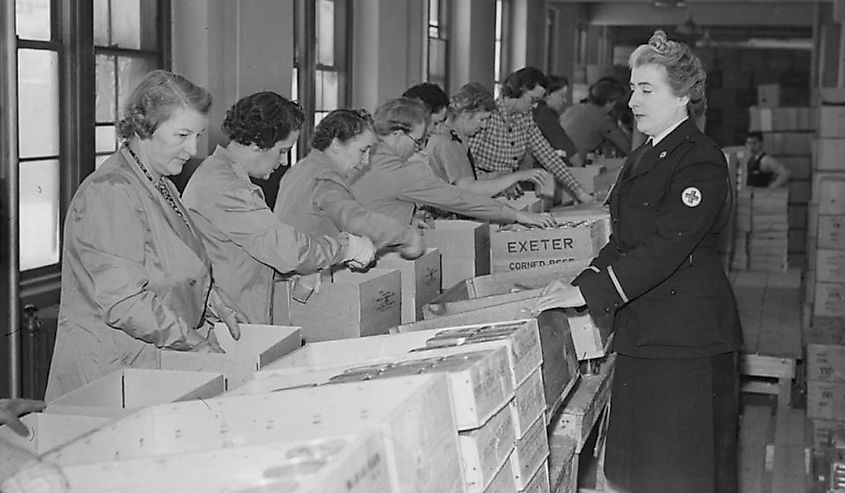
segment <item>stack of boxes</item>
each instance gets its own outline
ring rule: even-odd
[[[814,149],[812,188],[812,196],[808,214],[807,269],[805,280],[809,317],[808,326],[820,330],[845,328],[845,229],[845,158],[845,91],[834,89],[824,89],[820,91],[819,124]]]

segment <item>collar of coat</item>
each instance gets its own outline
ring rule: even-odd
[[[632,166],[637,160],[641,160],[635,171],[630,173],[629,180],[636,177],[649,172],[662,160],[672,155],[677,148],[683,145],[694,142],[696,136],[700,133],[696,126],[693,118],[688,118],[653,147],[643,145],[638,148],[631,155],[626,166]]]

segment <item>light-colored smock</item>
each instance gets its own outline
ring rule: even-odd
[[[417,204],[421,204],[483,220],[511,223],[515,221],[517,211],[511,207],[489,197],[461,189],[435,176],[427,164],[419,160],[405,160],[396,155],[385,144],[378,144],[371,149],[370,163],[350,180],[352,192],[357,200],[367,209],[389,216],[404,224],[410,224]]]
[[[330,237],[305,234],[282,222],[268,207],[262,189],[250,181],[246,172],[226,148],[219,146],[195,171],[185,189],[182,198],[201,234],[212,262],[215,284],[233,299],[238,309],[254,324],[271,324],[272,291],[274,272],[308,274],[342,261],[347,241]]]
[[[342,231],[369,238],[377,248],[408,245],[412,244],[417,234],[409,225],[410,221],[401,224],[387,216],[369,211],[355,199],[343,172],[324,152],[314,149],[308,156],[293,166],[286,172],[281,181],[274,212],[285,223],[302,232],[336,237]]]
[[[204,314],[211,283],[211,265],[201,239],[189,219],[187,211],[176,202],[185,219],[181,218],[131,160],[126,150],[122,148],[81,184],[71,201],[64,225],[61,298],[55,347],[46,393],[48,402],[107,373],[123,367],[155,367],[158,348],[189,350],[197,339],[196,329],[204,327]],[[166,184],[174,197],[179,197],[174,185],[165,178]]]

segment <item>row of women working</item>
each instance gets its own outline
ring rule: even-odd
[[[192,174],[181,197],[168,177],[180,174],[186,161],[197,153],[198,140],[205,130],[212,96],[185,78],[159,69],[148,74],[129,96],[117,131],[124,144],[78,187],[65,219],[59,327],[45,398],[51,400],[119,367],[153,367],[158,349],[221,352],[211,322],[223,320],[237,340],[240,322],[270,324],[274,275],[289,275],[298,299],[307,299],[319,283],[319,270],[339,263],[365,269],[378,253],[392,250],[411,260],[426,251],[418,226],[418,205],[482,220],[544,227],[556,224],[551,216],[516,209],[491,196],[513,189],[520,181],[533,181],[538,188],[553,178],[543,169],[516,171],[511,154],[522,156],[539,133],[530,116],[531,105],[544,93],[543,74],[534,68],[513,73],[498,105],[487,88],[468,83],[451,98],[444,121],[431,125],[431,113],[419,98],[401,97],[384,102],[373,114],[349,109],[332,110],[314,129],[310,153],[283,175],[273,212],[262,191],[250,178],[266,179],[279,165],[286,164],[289,151],[297,140],[305,117],[300,106],[273,92],[261,92],[242,98],[229,109],[221,128],[231,141],[215,149]],[[486,159],[487,167],[476,164],[467,142],[497,118],[511,125],[506,131],[520,135],[481,141],[478,154]],[[592,198],[573,180],[559,156],[550,151],[559,161],[553,169],[583,202]],[[498,146],[507,148],[507,163],[497,164],[490,156],[499,155]],[[521,138],[521,152],[509,149]]]

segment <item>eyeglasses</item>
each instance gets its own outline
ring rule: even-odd
[[[405,135],[412,140],[414,144],[415,150],[421,150],[425,147],[426,143],[425,138],[424,136],[419,139],[413,137],[410,133],[406,132],[404,132],[404,136]]]

